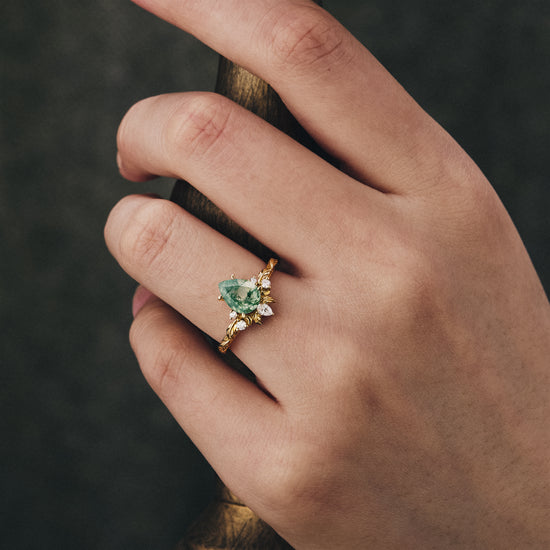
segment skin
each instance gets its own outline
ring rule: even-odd
[[[135,294],[131,343],[146,379],[228,486],[296,549],[435,548],[548,548],[550,544],[550,305],[515,228],[487,180],[463,150],[429,117],[370,54],[330,16],[310,2],[298,0],[138,0],[139,5],[188,32],[271,83],[303,126],[345,168],[338,170],[227,99],[206,93],[173,94],[150,98],[135,105],[124,118],[117,138],[121,175],[136,182],[160,175],[187,179],[253,235],[277,252],[285,267],[272,275],[275,316],[241,334],[231,348],[259,378],[256,386],[226,367],[221,357],[205,345],[195,326],[221,341],[228,323],[228,306],[217,301],[217,284],[234,273],[246,279],[265,267],[262,261],[168,201],[146,196],[129,196],[117,203],[104,230],[108,247],[123,269],[142,285]]]

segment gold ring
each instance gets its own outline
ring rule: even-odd
[[[270,278],[279,260],[271,258],[265,269],[256,276],[249,279],[237,279],[234,274],[229,280],[220,282],[218,286],[220,293],[218,300],[223,300],[231,309],[230,316],[231,322],[226,331],[226,335],[218,347],[220,352],[224,353],[228,350],[236,336],[254,323],[261,324],[263,317],[273,316],[273,311],[269,304],[275,302],[271,295],[271,282]]]

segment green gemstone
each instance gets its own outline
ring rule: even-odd
[[[229,307],[234,311],[245,314],[253,312],[260,303],[261,297],[260,290],[250,280],[238,279],[232,279],[221,282],[218,286],[222,297]]]

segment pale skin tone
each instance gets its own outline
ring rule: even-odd
[[[186,179],[279,256],[284,267],[272,276],[275,316],[241,334],[231,348],[258,377],[258,386],[237,375],[204,343],[195,326],[220,341],[228,323],[228,307],[217,300],[217,284],[234,273],[245,279],[265,268],[261,260],[167,201],[146,196],[128,196],[113,209],[105,230],[108,247],[122,267],[141,284],[134,299],[135,318],[130,341],[147,380],[230,489],[297,549],[490,548],[549,548],[550,539],[550,305],[515,228],[488,181],[462,149],[411,98],[362,45],[320,8],[302,0],[136,0],[137,4],[186,31],[271,83],[303,126],[345,168],[338,170],[227,99],[206,93],[169,94],[139,102],[124,118],[117,138],[121,175],[136,182],[159,175]]]

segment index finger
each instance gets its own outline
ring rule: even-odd
[[[404,193],[418,190],[449,179],[441,176],[442,171],[450,173],[453,167],[446,164],[457,159],[461,166],[467,157],[453,140],[418,105],[397,82],[359,42],[331,16],[313,2],[305,0],[207,0],[199,2],[191,0],[133,0],[139,5],[192,34],[222,54],[261,77],[273,86],[299,121],[321,147],[338,159],[361,181],[385,192]],[[458,154],[449,155],[450,149]]]

